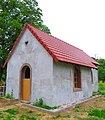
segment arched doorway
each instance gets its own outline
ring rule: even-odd
[[[31,73],[29,66],[24,66],[21,71],[21,93],[20,91],[21,95],[21,100],[28,101],[30,101],[31,85],[31,79],[30,75],[31,77],[30,73]]]

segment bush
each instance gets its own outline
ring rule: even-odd
[[[99,91],[105,91],[105,83],[99,82]]]
[[[100,93],[98,92],[93,92],[93,96],[98,95]]]
[[[99,95],[100,94],[105,96],[105,91],[99,91]]]
[[[45,104],[44,103],[42,98],[41,98],[32,104],[34,105],[32,106],[35,106],[43,108],[50,110],[52,109],[56,109],[57,107],[56,106],[52,107]]]
[[[105,83],[99,82],[99,89],[98,93],[105,96]]]
[[[4,97],[9,99],[13,99],[13,98],[8,92]]]

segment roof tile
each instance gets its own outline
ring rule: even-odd
[[[42,31],[32,26],[27,23],[26,23],[21,33],[17,39],[5,63],[4,62],[4,67],[9,60],[17,44],[17,41],[18,43],[21,36],[27,27],[30,31],[37,39],[48,52],[53,58],[56,62],[59,61],[67,62],[77,64],[84,66],[95,68],[98,68],[95,66],[99,64],[98,63],[84,52],[84,51],[65,42],[57,38]]]

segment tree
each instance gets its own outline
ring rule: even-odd
[[[45,25],[43,24],[42,15],[42,11],[38,6],[38,2],[35,0],[5,0],[7,1],[0,0],[0,80],[3,72],[3,67],[2,67],[6,58],[14,43],[20,32],[22,28],[26,22],[30,23],[34,26],[50,34],[50,32],[49,28]]]
[[[99,81],[105,82],[105,59],[99,59],[98,61],[100,65],[99,64],[98,70],[99,74],[98,78],[99,76]]]

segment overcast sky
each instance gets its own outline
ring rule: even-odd
[[[51,32],[52,35],[65,41],[81,49],[85,52],[92,57],[98,56],[99,59],[100,57],[105,59],[105,0],[37,0],[39,4],[39,6],[42,10],[43,12],[43,16],[44,24],[45,24],[50,28]]]

